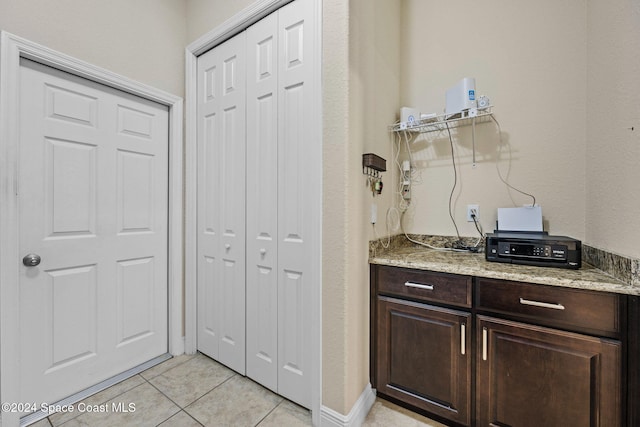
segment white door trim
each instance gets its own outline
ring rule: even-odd
[[[197,60],[198,56],[244,30],[254,23],[293,0],[257,0],[251,5],[187,46],[185,50],[185,95],[186,99],[185,160],[185,340],[185,352],[192,353],[196,352],[197,321],[196,284],[197,262],[197,139],[197,93],[196,89],[197,77]],[[313,308],[312,319],[313,348],[312,375],[312,417],[313,425],[320,425],[320,417],[322,398],[322,316],[322,266],[320,260],[313,273],[319,282],[314,291],[316,303]],[[308,129],[308,136],[317,142],[319,149],[318,159],[322,159],[322,86],[321,82],[322,46],[322,0],[313,0],[316,33],[314,38],[318,44],[315,55],[318,102],[317,113],[318,120],[312,129]],[[318,200],[317,220],[318,260],[322,252],[322,201]],[[318,193],[321,199],[322,187]]]
[[[183,259],[183,187],[182,170],[183,148],[182,136],[183,102],[181,98],[132,80],[50,49],[3,31],[0,34],[0,344],[0,401],[18,403],[19,391],[19,334],[17,328],[19,316],[18,260],[18,214],[17,191],[18,182],[17,157],[17,147],[19,123],[19,88],[20,58],[26,58],[87,79],[167,106],[169,110],[169,199],[168,251],[169,352],[174,355],[185,353],[182,329],[182,314],[183,294],[182,281]],[[1,413],[3,427],[17,426],[19,422],[19,413]]]

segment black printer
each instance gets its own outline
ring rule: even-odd
[[[497,231],[486,234],[485,255],[486,261],[539,266],[575,269],[581,268],[581,241],[565,236],[550,236],[547,232],[513,231]]]

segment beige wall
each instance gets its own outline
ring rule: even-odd
[[[588,18],[588,100],[586,162],[586,242],[596,247],[640,259],[640,249],[637,244],[640,239],[640,193],[638,185],[640,181],[640,103],[637,96],[640,91],[640,7],[639,1],[625,0],[610,2],[590,0]]]
[[[212,30],[245,8],[254,3],[254,0],[186,0],[187,20],[188,24],[187,31],[187,35],[188,43],[193,42],[208,32]]]
[[[636,258],[640,257],[636,243],[640,238],[637,215],[640,210],[640,194],[636,189],[640,174],[640,131],[638,121],[640,106],[635,96],[640,86],[640,56],[635,54],[640,46],[640,4],[630,0],[603,3],[596,0],[525,2],[475,1],[441,2],[430,0],[403,0],[401,104],[429,112],[443,113],[445,91],[464,76],[476,77],[477,93],[491,97],[495,115],[501,125],[504,148],[500,168],[509,178],[509,183],[535,195],[542,207],[546,228],[550,233],[570,235],[598,248]],[[458,189],[454,195],[454,215],[462,235],[475,236],[475,230],[465,218],[467,204],[480,203],[481,222],[486,232],[494,229],[497,208],[529,203],[531,199],[505,188],[496,173],[496,149],[500,140],[492,123],[477,127],[476,140],[478,161],[476,169],[471,166],[471,136],[468,128],[454,135],[459,175]],[[413,142],[414,160],[421,173],[422,183],[414,186],[413,206],[408,215],[408,231],[418,233],[451,235],[455,233],[447,208],[453,177],[448,136],[444,133],[420,137]]]
[[[586,2],[582,0],[529,2],[507,2],[499,0],[446,2],[431,0],[403,0],[401,101],[403,105],[417,107],[423,112],[444,113],[446,90],[464,77],[475,77],[477,95],[487,94],[495,106],[493,111],[501,126],[504,146],[500,167],[510,184],[535,195],[542,208],[546,228],[551,233],[568,235],[583,240],[585,236],[585,150],[587,37],[586,26]],[[458,161],[458,188],[454,196],[454,216],[462,235],[471,236],[477,235],[472,223],[466,223],[466,204],[480,204],[480,218],[485,231],[491,232],[495,228],[496,208],[531,203],[531,199],[507,189],[500,181],[496,169],[496,159],[499,136],[493,122],[476,127],[477,167],[472,169],[471,135],[469,127],[454,135],[456,154]],[[408,214],[408,231],[424,234],[456,235],[449,216],[448,201],[453,182],[453,171],[448,135],[444,132],[421,137],[413,143],[414,159],[421,173],[422,183],[413,187],[413,207]]]
[[[324,146],[323,271],[323,405],[344,414],[348,413],[369,382],[369,301],[368,242],[373,236],[370,220],[371,203],[377,203],[380,218],[384,218],[386,210],[390,205],[392,183],[390,149],[387,124],[393,121],[399,104],[398,44],[399,40],[400,1],[371,2],[366,0],[352,0],[348,3],[335,0],[324,0],[323,45],[323,84]],[[362,172],[362,154],[371,152],[387,159],[388,171],[382,175],[386,185],[381,196],[373,197],[371,192],[365,185],[366,179]],[[379,220],[380,235],[384,233],[384,220]]]
[[[348,367],[346,363],[348,335],[346,325],[348,315],[346,290],[344,285],[346,278],[346,263],[351,243],[346,222],[348,199],[344,184],[347,180],[347,152],[349,132],[349,82],[348,78],[349,64],[349,54],[348,37],[349,13],[348,2],[336,0],[323,1],[323,63],[322,67],[323,101],[323,252],[322,305],[322,404],[344,414],[348,412],[345,396]]]
[[[1,0],[0,5],[0,25],[1,29],[130,78],[179,96],[184,96],[184,48],[186,44],[186,6],[184,2],[172,0],[112,0],[108,1],[94,0],[67,0],[63,1],[35,0]]]
[[[346,273],[340,285],[345,290],[345,361],[345,380],[344,413],[348,413],[369,381],[369,292],[368,241],[374,237],[370,219],[371,205],[375,203],[378,209],[378,221],[376,228],[378,235],[386,235],[384,218],[387,209],[391,204],[394,183],[390,139],[387,126],[394,121],[399,105],[400,58],[399,53],[401,0],[370,1],[366,0],[350,0],[349,5],[349,99],[348,119],[349,135],[346,144],[345,167],[347,180],[341,185],[345,191],[344,217],[347,252],[343,262],[346,267]],[[381,173],[384,185],[382,195],[374,197],[366,184],[366,179],[362,172],[362,154],[371,152],[385,158],[387,162],[387,172]],[[325,229],[330,229],[333,218],[325,205]],[[325,157],[325,168],[336,160]],[[334,186],[325,188],[325,192],[334,190]],[[331,391],[327,388],[323,396],[328,396]],[[332,374],[322,372],[325,378]]]

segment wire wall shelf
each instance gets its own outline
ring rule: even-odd
[[[410,125],[403,123],[399,123],[389,126],[390,131],[395,132],[427,133],[430,132],[440,132],[459,127],[483,123],[491,121],[492,114],[492,107],[490,106],[481,110],[477,110],[477,115],[472,116],[467,112],[462,112],[463,116],[453,117],[448,119],[446,114],[419,120]]]

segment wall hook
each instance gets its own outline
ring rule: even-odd
[[[363,155],[362,164],[363,170],[363,174],[367,175],[374,178],[380,178],[380,172],[386,171],[386,160],[372,153],[367,153]]]

